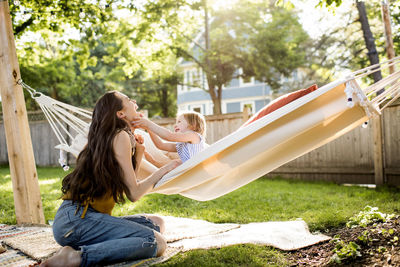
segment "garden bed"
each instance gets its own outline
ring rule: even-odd
[[[291,262],[291,266],[375,266],[400,266],[400,245],[399,241],[400,229],[400,219],[397,217],[386,222],[377,223],[364,227],[359,226],[353,228],[345,227],[332,230],[325,234],[337,237],[346,244],[354,241],[360,248],[356,250],[361,254],[358,256],[350,257],[338,263],[332,260],[334,256],[334,250],[336,245],[334,240],[317,245],[292,252],[288,254],[288,258]]]

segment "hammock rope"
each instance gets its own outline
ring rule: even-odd
[[[66,136],[73,140],[78,136],[87,136],[88,131],[91,118],[92,118],[92,112],[84,109],[67,104],[49,97],[42,93],[37,91],[25,83],[21,78],[18,82],[22,87],[28,91],[32,99],[36,101],[43,112],[44,115],[60,144],[55,147],[60,149],[60,155],[59,162],[65,171],[69,169],[66,163],[66,152],[73,153],[76,157],[78,153],[69,145]],[[74,130],[77,134],[75,136],[72,134],[70,129]],[[84,121],[86,118],[89,122]]]

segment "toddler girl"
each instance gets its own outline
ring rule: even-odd
[[[170,152],[177,152],[182,162],[183,163],[202,150],[209,146],[205,141],[204,135],[206,130],[206,125],[204,117],[199,113],[190,111],[183,113],[177,116],[175,125],[174,126],[174,132],[171,131],[158,125],[144,117],[138,117],[133,120],[132,126],[136,128],[142,128],[148,131],[151,138],[156,147],[162,150]],[[154,160],[149,153],[145,152],[145,156],[147,160],[159,168],[161,164]],[[166,143],[162,140],[171,141]]]

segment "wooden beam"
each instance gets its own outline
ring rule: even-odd
[[[373,134],[374,154],[375,182],[377,186],[383,185],[386,182],[385,179],[384,144],[384,130],[382,126],[384,118],[384,112],[382,112],[382,115],[372,119]],[[386,45],[388,57],[390,59],[394,58],[395,55],[394,52],[392,36],[390,21],[390,16],[387,1],[383,0],[381,4],[382,12],[382,18],[384,26],[386,41]],[[395,69],[393,65],[389,67],[389,73],[394,73]]]
[[[345,174],[358,175],[356,174],[369,175],[374,174],[374,169],[370,168],[364,168],[342,167],[287,167],[283,166],[278,168],[271,172],[271,173],[276,174],[282,173],[287,174]]]
[[[381,186],[385,183],[384,174],[384,160],[383,153],[384,155],[383,148],[384,150],[383,139],[382,116],[377,116],[372,118],[373,136],[374,158],[375,179],[375,183],[377,186]]]
[[[16,51],[8,1],[0,0],[0,87],[2,102],[3,117],[5,129],[9,163],[13,187],[14,200],[17,223],[45,223],[38,180],[33,151],[23,91],[22,87],[17,83],[20,78],[20,71]]]
[[[381,3],[382,14],[382,18],[384,26],[386,41],[386,47],[388,58],[388,59],[392,59],[395,57],[395,53],[393,41],[391,26],[390,18],[390,14],[387,0],[383,0]],[[391,74],[395,72],[395,66],[393,65],[389,67],[389,70]]]
[[[396,168],[385,168],[385,174],[388,175],[400,175],[400,168],[396,167],[398,168],[394,167]]]

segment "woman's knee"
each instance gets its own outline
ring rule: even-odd
[[[155,236],[157,244],[157,257],[162,256],[165,251],[167,247],[167,242],[165,238],[159,233],[156,231],[154,231]]]
[[[148,218],[154,223],[158,226],[160,227],[160,233],[164,233],[165,229],[165,223],[163,219],[161,217],[153,215],[147,215]]]

